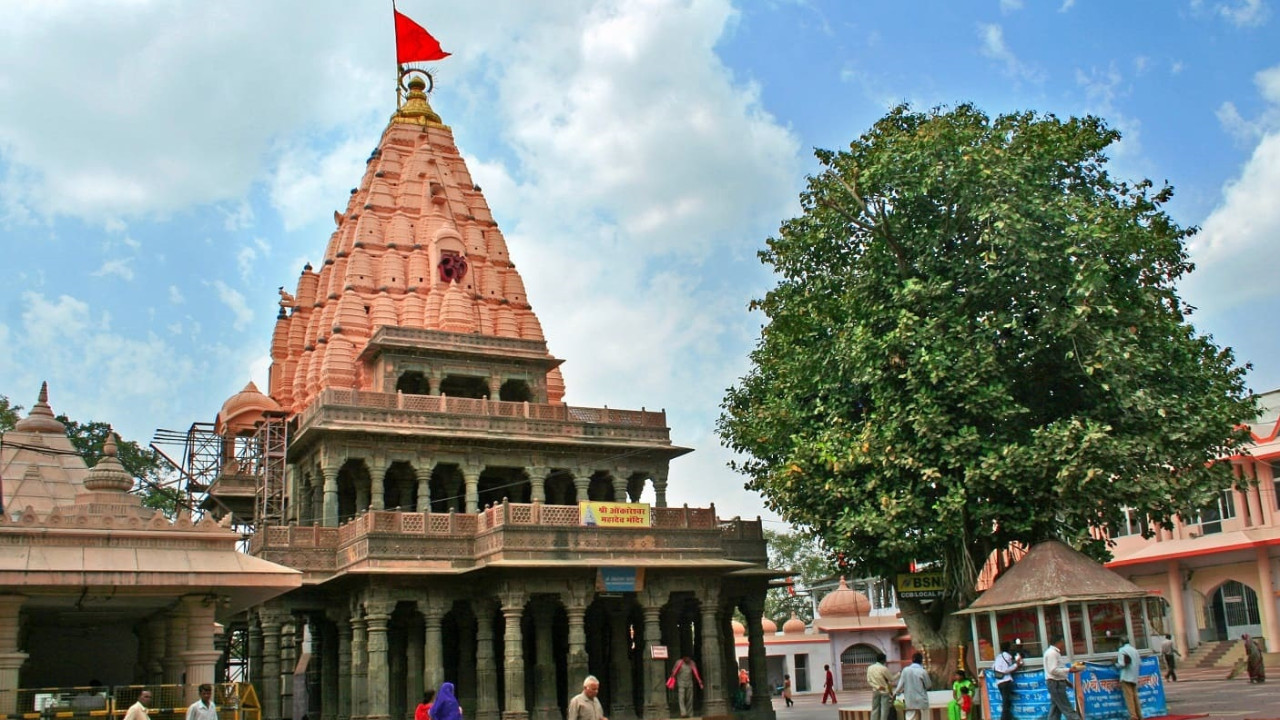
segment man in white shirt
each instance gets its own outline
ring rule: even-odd
[[[1050,646],[1043,656],[1043,667],[1049,692],[1051,706],[1048,716],[1048,720],[1056,720],[1064,716],[1069,720],[1080,720],[1080,715],[1069,702],[1067,692],[1069,687],[1067,675],[1075,670],[1063,660],[1064,640],[1061,634],[1055,634],[1050,637]]]
[[[1142,720],[1142,716],[1138,694],[1138,684],[1140,677],[1140,669],[1141,659],[1139,653],[1130,643],[1127,637],[1121,637],[1121,644],[1116,657],[1116,664],[1119,668],[1119,676],[1121,690],[1130,716],[1130,720]]]
[[[1001,720],[1014,720],[1012,708],[1014,689],[1014,672],[1022,668],[1022,661],[1020,657],[1015,657],[1011,650],[1012,644],[1007,641],[1001,644],[1001,651],[997,656],[993,664],[992,671],[997,678],[996,685],[1001,695]]]
[[[137,701],[129,708],[125,716],[125,720],[148,720],[148,713],[147,706],[151,703],[152,695],[149,690],[144,690],[139,693]]]
[[[894,692],[903,694],[905,707],[905,720],[923,720],[924,716],[929,713],[929,705],[928,692],[931,686],[929,675],[922,665],[923,653],[917,652],[912,655],[912,664],[903,669],[900,675]]]
[[[218,714],[216,706],[212,700],[213,689],[211,684],[201,684],[198,689],[199,699],[194,703],[190,705],[186,713],[185,720],[218,720]]]

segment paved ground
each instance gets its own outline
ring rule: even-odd
[[[1179,715],[1193,715],[1206,714],[1210,719],[1220,718],[1230,720],[1280,720],[1280,678],[1264,684],[1251,684],[1244,678],[1229,681],[1223,680],[1227,671],[1180,671],[1180,682],[1166,684],[1166,696],[1170,712]],[[795,707],[787,708],[780,697],[774,697],[774,708],[780,720],[834,720],[837,716],[836,706],[820,704],[820,694],[795,696]],[[869,693],[839,693],[840,705],[869,704]]]

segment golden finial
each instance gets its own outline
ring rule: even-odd
[[[431,107],[428,100],[429,85],[433,86],[434,82],[430,74],[425,71],[411,68],[404,71],[401,76],[401,84],[405,85],[404,76],[414,73],[407,83],[408,92],[407,96],[393,117],[393,121],[421,125],[443,126],[441,118]]]

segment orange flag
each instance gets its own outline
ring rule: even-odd
[[[424,28],[397,10],[393,10],[395,22],[397,61],[401,65],[414,62],[441,60],[451,54],[443,51],[438,41]]]

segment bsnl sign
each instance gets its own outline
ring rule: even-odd
[[[908,599],[935,599],[943,596],[945,588],[943,572],[922,572],[920,573],[902,574],[896,575],[896,588],[898,597]]]

